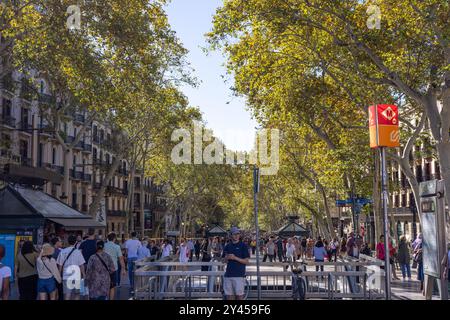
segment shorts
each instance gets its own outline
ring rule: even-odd
[[[245,281],[245,277],[224,277],[224,285],[223,283],[224,291],[226,296],[243,296],[244,294]]]
[[[37,287],[38,293],[45,293],[49,294],[53,292],[57,289],[56,285],[56,281],[54,277],[50,277],[52,278],[44,279],[38,279]]]
[[[61,282],[63,282],[63,293],[66,294],[80,294],[80,284],[75,283],[72,281],[67,280],[69,279],[65,279]]]

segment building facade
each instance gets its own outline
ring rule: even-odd
[[[54,126],[49,125],[48,118],[49,106],[55,103],[55,99],[51,96],[45,81],[39,80],[36,94],[29,81],[20,73],[14,72],[4,78],[0,86],[0,180],[22,184],[37,185],[46,193],[64,202],[80,212],[87,214],[94,198],[100,189],[102,181],[115,159],[111,144],[111,130],[103,123],[90,119],[87,112],[79,110],[63,115],[58,129],[64,143],[57,139]],[[106,232],[113,231],[120,236],[126,236],[127,216],[127,208],[130,197],[130,166],[124,158],[106,188],[105,197],[100,206],[106,216]],[[138,230],[144,222],[147,233],[151,232],[154,217],[152,205],[157,206],[156,200],[158,187],[154,185],[152,179],[147,177],[141,182],[141,175],[135,174],[134,201],[132,209],[135,222],[133,228]],[[64,148],[76,141],[77,136],[82,136],[72,148]],[[66,162],[68,169],[68,179],[64,179]],[[16,168],[17,175],[11,174],[11,168]],[[30,174],[23,176],[20,175],[28,170]],[[34,183],[34,181],[44,181],[41,183]],[[47,177],[53,174],[53,179]],[[145,202],[141,207],[141,200]],[[142,182],[144,188],[140,188]]]

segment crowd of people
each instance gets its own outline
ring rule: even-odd
[[[94,300],[115,300],[116,288],[121,286],[121,277],[128,275],[131,295],[134,287],[134,270],[136,261],[152,256],[156,259],[164,259],[169,257],[183,263],[194,261],[228,261],[226,277],[230,278],[227,285],[240,292],[242,284],[235,279],[244,272],[240,268],[247,263],[249,258],[259,250],[263,262],[288,262],[293,263],[300,259],[313,260],[317,262],[336,261],[347,256],[358,258],[362,254],[384,260],[386,255],[383,234],[372,252],[370,244],[364,242],[361,236],[352,233],[341,238],[326,239],[320,236],[316,238],[298,237],[283,238],[278,236],[266,236],[257,241],[255,237],[242,235],[236,227],[230,237],[215,237],[200,239],[181,239],[176,243],[168,239],[157,241],[146,238],[138,239],[136,232],[131,232],[131,239],[119,241],[114,233],[108,234],[105,241],[95,234],[95,230],[90,229],[85,237],[70,235],[65,243],[57,236],[50,237],[39,249],[30,241],[21,242],[15,260],[14,271],[1,263],[6,254],[4,246],[0,245],[0,299],[7,300],[10,294],[10,279],[13,272],[20,300],[79,300],[82,296]],[[422,236],[420,233],[414,241],[408,242],[404,236],[400,237],[398,246],[391,240],[389,244],[389,257],[393,279],[398,280],[396,269],[400,269],[404,281],[411,280],[411,268],[417,268],[417,278],[421,283],[421,291],[424,281]],[[449,245],[448,255],[442,262],[447,280],[449,271],[450,249]],[[316,271],[323,270],[323,265],[316,265]],[[201,266],[203,271],[209,270],[209,266]]]

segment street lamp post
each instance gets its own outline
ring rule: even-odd
[[[255,164],[253,172],[254,188],[254,210],[255,228],[256,238],[258,249],[257,247],[256,254],[256,258],[257,280],[258,300],[261,300],[261,287],[260,270],[259,247],[259,242],[260,240],[259,235],[258,212],[258,208],[257,195],[259,191],[259,169]]]
[[[384,244],[385,258],[384,256],[385,272],[385,282],[386,300],[391,300],[391,278],[390,262],[389,255],[390,257],[389,246],[390,236],[389,232],[388,207],[388,201],[387,178],[387,173],[386,162],[385,147],[380,147],[381,165],[381,182],[382,200],[384,227],[384,236],[385,240]]]

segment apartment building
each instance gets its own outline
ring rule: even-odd
[[[37,187],[80,212],[87,214],[92,200],[97,194],[101,186],[101,182],[115,160],[111,139],[111,130],[104,124],[98,121],[88,121],[87,111],[77,110],[64,116],[58,129],[64,141],[64,145],[57,139],[54,130],[47,121],[46,112],[48,106],[55,103],[55,98],[50,95],[47,82],[39,80],[37,96],[29,81],[18,72],[15,72],[4,78],[0,86],[0,180]],[[126,234],[127,202],[130,196],[129,191],[130,168],[127,161],[123,159],[106,189],[105,198],[101,205],[106,215],[106,232],[114,231],[121,236]],[[135,180],[133,212],[135,229],[141,228],[141,217],[144,217],[145,228],[148,234],[153,224],[152,209],[159,209],[156,200],[158,187],[154,185],[151,178],[145,178],[143,182],[145,187],[140,190],[141,178],[138,173]],[[65,161],[69,169],[69,178],[66,184],[63,178]],[[73,143],[80,132],[83,132],[80,140],[71,149],[63,148]],[[140,203],[142,198],[144,202],[143,211]],[[151,201],[155,201],[154,208]]]
[[[409,239],[413,239],[415,235],[421,232],[421,228],[417,211],[415,210],[414,196],[406,176],[402,172],[399,165],[392,161],[389,167],[391,168],[390,177],[391,190],[395,190],[391,194],[391,207],[388,214],[394,214],[395,225],[396,231],[399,236],[404,235]],[[425,181],[436,179],[441,180],[441,175],[439,162],[433,156],[434,151],[429,139],[424,139],[421,143],[414,146],[409,156],[410,165],[419,183]],[[424,131],[429,130],[428,121]]]

